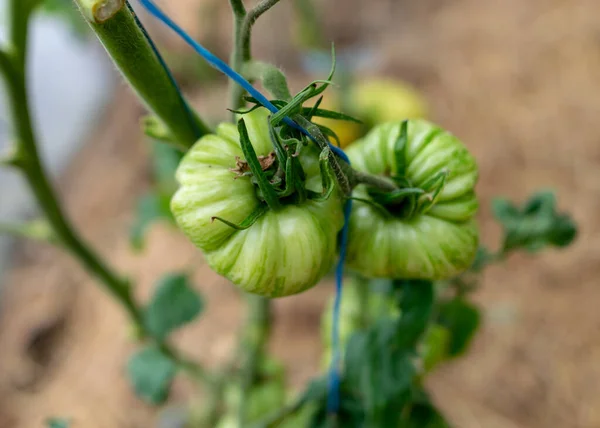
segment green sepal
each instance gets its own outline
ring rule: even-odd
[[[257,208],[244,219],[240,224],[236,224],[217,216],[211,217],[211,221],[217,220],[227,225],[236,230],[245,230],[249,228],[263,215],[269,210],[269,206],[265,204],[260,204]]]
[[[426,192],[422,189],[418,188],[402,188],[396,190],[392,192],[382,192],[375,189],[369,189],[369,195],[374,199],[381,205],[396,204],[401,202],[408,197],[416,195],[422,195]]]
[[[238,129],[240,136],[240,143],[246,160],[250,168],[265,201],[270,208],[275,210],[281,207],[276,191],[271,184],[262,169],[255,151],[249,138],[248,132],[243,118],[238,121]]]
[[[356,197],[352,197],[349,199],[363,203],[364,203],[371,206],[381,213],[384,217],[392,219],[393,218],[394,218],[392,214],[383,206],[372,200],[368,199],[360,198]]]
[[[312,120],[315,111],[316,112],[319,108],[319,107],[323,100],[323,96],[322,96],[320,97],[319,97],[315,103],[315,104],[309,111],[304,113],[305,117],[309,120]]]
[[[309,198],[314,201],[323,201],[328,200],[332,193],[335,187],[335,178],[331,171],[328,159],[329,157],[329,150],[325,149],[326,150],[321,151],[319,158],[320,173],[321,173],[323,191],[322,194],[318,194],[315,192],[309,192]]]
[[[358,119],[346,114],[330,110],[317,108],[313,107],[304,107],[301,112],[302,115],[307,117],[309,120],[313,117],[318,117],[331,119],[343,121],[353,122],[359,124],[364,123]]]
[[[404,120],[400,126],[400,134],[395,144],[394,152],[396,164],[396,175],[403,178],[406,174],[406,147],[408,139],[408,121]]]

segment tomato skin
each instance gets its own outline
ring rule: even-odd
[[[244,161],[236,125],[225,123],[218,126],[216,134],[204,136],[186,153],[177,170],[176,178],[180,185],[171,202],[171,209],[179,227],[197,247],[203,251],[209,265],[218,273],[248,292],[270,297],[280,297],[295,294],[314,286],[330,269],[336,257],[336,237],[344,222],[341,199],[336,195],[323,202],[309,200],[299,205],[285,205],[277,211],[270,210],[246,230],[236,230],[218,221],[210,221],[215,215],[238,225],[262,203],[249,176],[238,177],[230,170],[236,167],[236,157]],[[261,108],[244,116],[250,140],[258,156],[265,156],[273,151],[268,126],[268,110]],[[317,149],[312,144],[302,150],[300,160],[307,177],[306,188],[318,192],[322,191]]]
[[[474,259],[478,246],[479,233],[475,217],[479,205],[473,189],[479,176],[476,161],[466,148],[456,137],[427,121],[420,119],[408,121],[408,140],[404,150],[406,163],[405,176],[415,187],[420,187],[429,179],[443,171],[448,171],[446,185],[438,196],[432,208],[409,219],[387,216],[375,207],[359,201],[355,202],[351,217],[347,261],[348,267],[368,277],[437,280],[449,278],[468,268]],[[349,147],[346,151],[355,169],[379,175],[391,173],[398,175],[394,148],[400,134],[400,122],[390,122],[376,127],[363,138]],[[364,184],[355,189],[353,196],[364,199],[371,199]]]

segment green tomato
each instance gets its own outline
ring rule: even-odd
[[[218,126],[215,135],[204,136],[186,153],[177,170],[176,177],[180,187],[171,201],[171,209],[178,225],[191,241],[204,252],[208,264],[218,273],[227,278],[245,291],[269,297],[287,296],[301,292],[315,285],[332,268],[336,255],[336,237],[344,222],[341,199],[336,194],[325,201],[308,200],[300,205],[285,204],[279,210],[269,210],[247,229],[237,230],[221,222],[212,220],[215,216],[239,224],[257,209],[262,202],[250,177],[235,175],[236,161],[245,161],[236,125],[225,123]],[[267,156],[273,152],[268,125],[268,111],[262,107],[244,116],[250,140],[257,156]],[[312,144],[301,150],[300,161],[306,175],[306,188],[315,192],[322,192],[318,149]]]
[[[373,174],[388,176],[397,183],[404,182],[407,187],[424,192],[417,197],[401,199],[386,205],[374,196],[373,190],[361,185],[355,189],[353,196],[360,199],[355,202],[350,221],[347,263],[350,268],[368,277],[438,280],[451,277],[468,268],[474,259],[478,246],[478,227],[474,217],[479,206],[474,191],[478,176],[478,168],[474,158],[456,137],[427,121],[417,119],[408,121],[405,139],[400,138],[402,123],[394,122],[378,125],[362,139],[356,142],[346,150],[355,169]]]

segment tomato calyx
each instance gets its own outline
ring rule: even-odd
[[[400,124],[400,134],[395,144],[394,151],[396,169],[387,175],[396,184],[397,189],[390,191],[368,186],[367,190],[370,200],[357,199],[361,202],[371,204],[386,216],[408,220],[431,209],[437,203],[437,197],[445,187],[449,172],[446,168],[433,176],[419,187],[414,186],[406,175],[407,162],[406,157],[406,148],[408,136],[408,119]]]

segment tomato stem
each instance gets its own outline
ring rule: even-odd
[[[122,0],[109,2],[105,0],[75,0],[92,29],[117,67],[150,111],[155,114],[175,138],[177,144],[183,148],[190,148],[201,136],[211,132],[210,128],[201,120],[184,99],[178,86],[153,42],[127,2]],[[98,14],[100,9],[105,10],[100,18]]]
[[[140,333],[140,342],[153,337],[143,321],[142,309],[134,299],[131,282],[117,272],[93,249],[86,243],[65,215],[45,168],[40,159],[37,138],[33,128],[28,96],[27,80],[25,74],[27,67],[27,38],[30,19],[33,12],[32,2],[25,2],[21,0],[10,0],[10,51],[5,47],[0,49],[0,72],[6,81],[7,96],[15,132],[16,147],[13,152],[14,161],[10,164],[21,172],[34,195],[39,207],[43,212],[47,223],[51,228],[51,234],[83,267],[103,285],[105,290],[117,300],[127,313]],[[204,373],[202,366],[183,358],[167,344],[158,341],[163,352],[171,357],[178,367],[203,379],[206,383],[208,389],[212,388],[212,382]]]
[[[234,46],[230,62],[232,69],[240,74],[243,70],[245,64],[251,61],[251,38],[252,28],[257,19],[281,0],[263,0],[251,10],[246,11],[242,0],[230,0],[230,4],[234,13]],[[244,106],[243,94],[244,90],[232,80],[230,88],[231,103],[232,109],[238,109]]]
[[[257,370],[264,355],[266,346],[270,335],[271,313],[271,308],[269,299],[260,296],[252,295],[248,295],[248,320],[242,336],[242,341],[240,349],[243,355],[240,386],[242,396],[241,397],[238,418],[240,428],[245,426],[246,418],[246,413],[247,395],[256,381]]]

